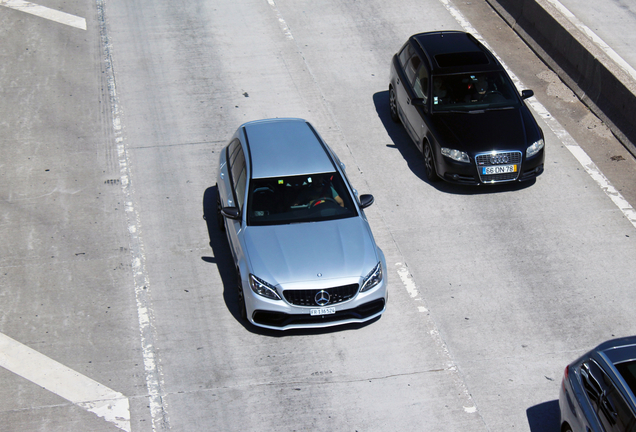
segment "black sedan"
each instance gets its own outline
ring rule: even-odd
[[[401,122],[424,156],[426,175],[431,182],[440,178],[449,182],[467,184],[487,184],[531,180],[544,172],[544,140],[543,133],[523,100],[534,95],[531,90],[525,90],[519,94],[505,70],[496,57],[469,33],[457,31],[423,33],[413,35],[393,57],[390,74],[389,95],[390,113],[393,121]]]
[[[561,388],[559,401],[561,417],[561,432],[633,432],[636,428],[636,336],[632,336],[608,341],[598,346],[566,367]]]

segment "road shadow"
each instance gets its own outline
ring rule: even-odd
[[[558,400],[553,400],[551,401],[542,403],[529,408],[528,408],[526,412],[531,432],[547,432],[551,431],[555,432],[559,432],[560,428],[559,421],[560,423],[560,413]]]
[[[206,224],[213,256],[204,256],[200,258],[204,261],[216,265],[223,284],[223,298],[229,311],[246,329],[249,325],[241,320],[238,302],[237,283],[237,276],[234,263],[225,232],[220,230],[217,223],[216,201],[217,195],[217,187],[213,186],[206,189],[203,196],[203,218]]]
[[[531,186],[536,183],[536,178],[522,183],[516,182],[488,185],[474,186],[448,183],[442,180],[435,182],[429,182],[426,177],[422,152],[415,145],[402,125],[391,121],[389,103],[389,92],[386,90],[374,94],[373,99],[377,114],[393,143],[386,147],[397,149],[405,160],[408,166],[415,175],[420,179],[441,192],[460,195],[490,194],[517,191]]]
[[[225,232],[220,230],[218,226],[216,207],[217,186],[213,186],[206,189],[203,196],[203,218],[206,224],[210,241],[209,244],[212,250],[212,256],[202,256],[201,258],[204,262],[216,265],[223,284],[223,298],[228,310],[239,323],[247,330],[255,334],[273,337],[315,335],[359,329],[378,321],[380,317],[361,324],[350,324],[318,329],[307,329],[280,331],[265,329],[254,326],[241,318],[238,303],[238,294],[236,288],[238,281],[235,265],[229,246]]]

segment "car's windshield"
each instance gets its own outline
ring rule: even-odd
[[[330,173],[260,179],[252,179],[250,183],[247,220],[248,225],[272,225],[305,222],[312,222],[344,218],[356,216],[357,212],[350,195],[339,173]]]
[[[434,76],[432,93],[433,94],[432,108],[434,112],[447,111],[470,111],[475,110],[498,109],[516,106],[520,103],[515,89],[502,71]]]

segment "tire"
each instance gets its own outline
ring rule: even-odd
[[[217,226],[220,231],[225,231],[225,228],[224,217],[221,213],[221,206],[220,197],[218,191],[218,185],[217,187],[217,191],[216,210],[216,214]]]
[[[237,292],[238,298],[239,314],[243,320],[247,321],[247,313],[244,293],[243,291],[242,280],[241,275],[239,270],[237,268]]]
[[[392,121],[396,123],[400,123],[400,120],[397,107],[397,97],[393,88],[394,87],[390,87],[389,90],[389,100],[390,116]]]
[[[434,156],[431,144],[427,140],[423,146],[423,156],[424,160],[425,170],[426,177],[429,182],[436,182],[440,180],[439,176],[437,174],[435,167]]]

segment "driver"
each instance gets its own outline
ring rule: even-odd
[[[487,78],[483,75],[476,77],[478,78],[469,85],[469,93],[466,98],[466,102],[478,102],[482,100],[485,96],[488,90],[489,85]]]
[[[344,202],[331,183],[331,178],[324,178],[326,179],[308,177],[307,182],[307,186],[303,188],[299,194],[297,200],[297,204],[301,204],[314,206],[322,203],[326,199],[333,199],[339,206],[344,207]]]

